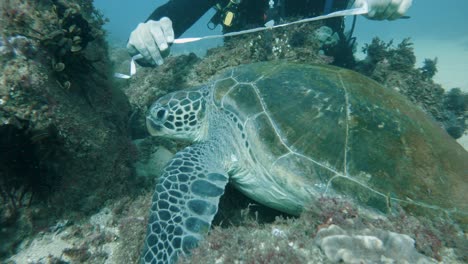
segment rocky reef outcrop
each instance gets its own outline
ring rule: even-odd
[[[105,201],[119,193],[131,191],[131,162],[137,156],[133,146],[127,135],[127,123],[130,110],[128,102],[124,94],[113,86],[105,36],[102,26],[105,21],[89,0],[63,1],[59,0],[41,1],[1,0],[0,15],[1,40],[0,45],[0,209],[0,256],[8,255],[23,238],[53,224],[56,218],[65,216],[69,219],[88,214],[101,207]]]

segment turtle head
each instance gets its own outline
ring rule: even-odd
[[[149,112],[146,118],[147,128],[150,134],[154,136],[163,136],[171,138],[190,140],[196,140],[201,138],[203,134],[203,126],[205,114],[206,98],[208,93],[207,89],[201,88],[182,91],[179,91],[166,95],[159,99],[150,107]]]

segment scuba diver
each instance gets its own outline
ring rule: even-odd
[[[140,23],[131,34],[126,48],[131,56],[140,54],[144,57],[136,61],[143,66],[154,66],[163,64],[163,58],[168,54],[170,44],[184,32],[212,7],[216,8],[217,12],[210,21],[208,27],[213,28],[220,24],[223,26],[223,32],[231,32],[255,27],[264,26],[266,22],[292,16],[313,17],[348,8],[357,8],[367,4],[369,13],[365,15],[368,19],[379,20],[393,20],[403,17],[406,12],[412,4],[412,0],[289,0],[198,0],[195,5],[193,0],[170,0],[165,4],[159,7],[152,13],[145,23]],[[339,34],[342,40],[344,36],[344,18],[335,18],[326,20],[325,24]]]

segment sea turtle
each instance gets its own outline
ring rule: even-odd
[[[172,93],[161,98],[152,105],[147,116],[147,127],[151,135],[190,140],[196,143],[177,153],[164,169],[154,192],[142,262],[147,263],[174,263],[179,255],[187,255],[207,231],[218,208],[218,203],[228,181],[246,195],[262,204],[287,213],[299,215],[303,208],[323,195],[343,194],[353,197],[360,202],[384,210],[396,203],[412,208],[431,208],[454,212],[458,210],[468,211],[464,198],[467,186],[463,178],[468,171],[468,154],[423,112],[400,95],[353,71],[330,66],[306,65],[283,62],[266,62],[240,66],[217,77],[208,85]]]

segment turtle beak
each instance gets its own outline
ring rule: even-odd
[[[147,116],[146,120],[146,124],[148,132],[153,136],[156,136],[161,134],[161,131],[163,127],[162,125],[158,124],[152,120],[151,116]]]

